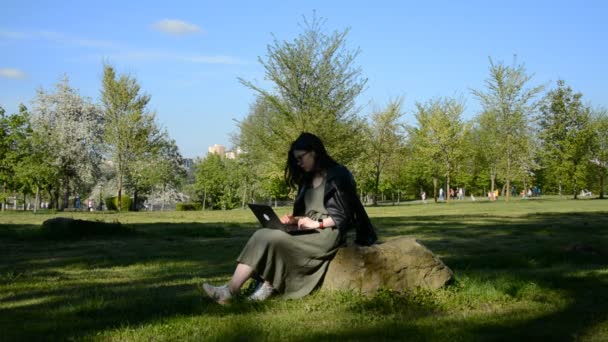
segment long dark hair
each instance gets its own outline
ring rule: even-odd
[[[339,164],[330,156],[329,156],[320,138],[311,133],[304,132],[292,143],[288,153],[284,176],[287,184],[294,189],[298,186],[301,186],[310,182],[314,174],[314,171],[327,170]],[[293,152],[296,150],[301,150],[309,152],[314,151],[315,153],[315,165],[316,169],[311,172],[304,172],[299,166]]]

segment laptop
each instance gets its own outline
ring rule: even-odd
[[[297,225],[289,225],[281,223],[279,218],[271,207],[267,205],[257,204],[247,204],[252,211],[260,223],[264,228],[277,229],[284,231],[292,235],[299,235],[304,234],[319,233],[317,230],[313,229],[297,230]]]

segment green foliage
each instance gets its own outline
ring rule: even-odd
[[[267,47],[267,60],[259,59],[265,70],[265,78],[273,84],[272,90],[263,89],[254,83],[240,79],[243,84],[257,93],[257,97],[248,116],[239,125],[238,144],[256,161],[255,170],[257,175],[263,179],[267,177],[276,178],[281,177],[290,143],[298,137],[301,132],[306,131],[316,134],[322,139],[329,153],[338,161],[346,164],[355,159],[362,151],[360,144],[362,121],[359,116],[355,101],[368,80],[361,77],[361,70],[353,65],[360,50],[349,51],[346,47],[346,38],[348,30],[326,34],[323,30],[324,20],[315,17],[310,21],[304,20],[303,32],[292,41],[275,41]]]
[[[204,208],[225,209],[223,210],[235,208],[240,205],[242,180],[245,178],[241,176],[244,165],[238,160],[226,159],[216,154],[209,154],[205,159],[198,161],[195,165],[195,187],[198,198],[204,204]]]
[[[144,94],[140,94],[140,86],[135,79],[127,75],[117,76],[113,67],[109,65],[104,65],[101,96],[104,112],[104,140],[109,148],[113,164],[116,172],[118,198],[122,197],[125,181],[129,180],[131,187],[135,190],[146,185],[147,178],[135,170],[143,170],[135,166],[136,162],[148,159],[157,152],[162,135],[156,124],[154,114],[147,112],[146,108],[151,96]]]
[[[432,100],[425,104],[418,103],[416,115],[417,125],[410,128],[410,143],[412,144],[414,164],[420,168],[421,178],[428,177],[434,178],[445,177],[444,191],[451,187],[451,179],[460,169],[463,165],[463,161],[467,155],[466,144],[469,137],[470,126],[461,119],[464,108],[464,104],[458,100],[447,98]],[[433,197],[436,198],[438,190],[434,186]]]
[[[403,114],[402,107],[402,99],[397,99],[392,101],[382,110],[375,111],[372,115],[365,131],[365,139],[361,145],[363,145],[363,163],[367,163],[371,164],[370,180],[373,194],[374,194],[374,204],[376,204],[378,195],[386,190],[392,190],[393,186],[398,185],[396,179],[399,178],[399,166],[402,161],[400,154],[401,154],[404,142],[402,127],[400,120]],[[392,174],[388,172],[392,170]]]
[[[534,160],[533,131],[530,124],[531,117],[539,104],[533,99],[543,90],[545,86],[527,87],[531,77],[527,73],[524,64],[516,64],[516,58],[512,66],[506,66],[503,62],[496,63],[490,58],[489,76],[486,82],[486,90],[472,90],[473,94],[480,100],[484,110],[480,119],[488,145],[482,145],[477,147],[486,150],[477,154],[488,153],[486,166],[491,176],[493,190],[495,178],[500,177],[505,181],[507,190],[511,188],[511,182],[518,177],[523,177],[533,171],[536,167]],[[506,198],[511,199],[508,191]]]
[[[597,110],[592,113],[591,122],[592,135],[591,158],[593,173],[598,183],[594,190],[599,193],[599,198],[604,198],[605,192],[606,178],[608,178],[608,111],[604,110]]]
[[[117,222],[109,223],[98,221],[92,221],[59,217],[44,221],[40,228],[46,238],[56,239],[73,238],[82,238],[90,236],[100,236],[127,235],[133,233],[133,231]]]
[[[560,79],[557,83],[557,88],[552,90],[547,94],[541,107],[540,125],[541,129],[539,134],[542,142],[542,156],[545,168],[544,172],[551,176],[554,184],[567,190],[576,198],[580,189],[585,188],[588,170],[591,166],[591,155],[594,133],[590,116],[590,109],[581,103],[582,93],[573,93],[572,89]]]
[[[105,202],[107,210],[111,210],[128,211],[130,210],[132,202],[131,198],[127,195],[122,195],[121,202],[122,200],[121,206],[119,206],[119,201],[118,196],[109,197],[105,198]]]
[[[27,157],[28,148],[27,150],[28,141],[31,135],[31,130],[29,120],[29,115],[25,106],[21,105],[19,114],[5,116],[4,109],[0,108],[0,182],[3,186],[2,193],[0,199],[3,200],[6,196],[6,190],[12,190],[17,191],[21,189],[27,188],[28,180],[23,177],[19,177],[21,172],[24,168],[24,161]]]
[[[202,203],[196,202],[192,202],[186,203],[180,202],[176,204],[176,211],[197,211],[202,210]]]

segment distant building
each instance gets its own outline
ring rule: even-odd
[[[217,154],[224,158],[229,159],[236,159],[238,155],[239,155],[244,152],[238,147],[236,149],[232,150],[226,151],[226,148],[222,145],[216,144],[214,145],[209,147],[208,150],[209,154],[213,154],[211,153]]]
[[[215,145],[209,147],[208,149],[208,153],[211,154],[217,154],[223,157],[225,157],[225,146],[217,144],[213,144]]]
[[[228,151],[225,153],[225,157],[228,159],[236,159],[237,157],[238,156],[244,152],[239,148],[238,147],[234,150]]]
[[[183,158],[183,166],[188,170],[192,169],[194,164],[194,160],[191,158]]]

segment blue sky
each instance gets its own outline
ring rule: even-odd
[[[234,121],[245,117],[254,98],[253,92],[239,83],[237,77],[264,83],[264,71],[257,58],[266,58],[266,46],[273,41],[273,34],[280,40],[291,40],[301,32],[302,16],[311,16],[314,10],[327,20],[325,27],[327,32],[349,28],[348,47],[362,49],[356,63],[369,80],[365,91],[358,100],[365,115],[396,97],[403,96],[406,113],[403,120],[411,122],[414,105],[439,96],[461,96],[467,103],[465,118],[472,118],[479,110],[479,104],[470,94],[470,88],[481,89],[488,74],[488,57],[511,64],[514,54],[532,75],[532,85],[545,84],[551,89],[561,77],[592,106],[608,107],[608,2],[594,1],[375,1],[168,1],[24,1],[2,0],[0,16],[0,105],[10,113],[16,112],[20,102],[29,105],[39,87],[49,90],[66,74],[80,94],[99,101],[103,61],[111,62],[121,73],[128,73],[137,78],[143,90],[152,96],[149,108],[157,113],[158,122],[170,132],[185,157],[205,156],[208,146],[218,143],[230,147],[229,134],[237,130]]]

